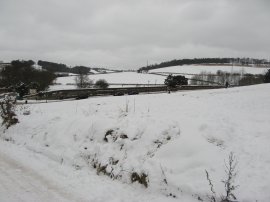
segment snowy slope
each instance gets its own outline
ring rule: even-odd
[[[205,175],[205,169],[208,171],[218,194],[224,194],[224,186],[220,181],[225,178],[224,167],[224,162],[233,151],[238,160],[236,184],[240,185],[235,194],[239,201],[251,202],[256,201],[268,202],[270,198],[270,149],[269,145],[270,119],[269,115],[270,111],[270,84],[226,89],[182,92],[167,94],[141,95],[133,96],[93,98],[85,100],[27,105],[19,106],[18,111],[20,123],[12,127],[0,136],[4,139],[10,139],[8,143],[1,143],[1,152],[5,151],[6,155],[19,156],[29,162],[33,153],[38,155],[30,166],[39,173],[38,164],[39,160],[42,164],[53,164],[54,166],[44,167],[48,174],[45,179],[54,180],[62,186],[65,182],[92,186],[90,191],[85,188],[75,188],[72,193],[74,197],[79,195],[97,201],[180,201],[197,201],[198,197],[205,198],[210,191]],[[148,188],[138,184],[131,184],[130,174],[135,171],[140,174],[145,173],[148,178]],[[97,165],[107,165],[105,171],[111,175],[107,176],[99,172],[100,176],[94,175],[97,171],[94,167],[93,162]],[[31,114],[27,116],[23,115],[24,110],[30,110]],[[62,177],[69,174],[77,177],[67,177],[62,182]],[[15,144],[9,149],[5,150],[10,142]],[[54,172],[60,172],[64,171],[59,177]]]
[[[87,202],[92,201],[96,202],[111,201],[115,202],[124,201],[129,201],[134,202],[141,201],[145,202],[150,201],[164,202],[163,201],[173,202],[174,200],[162,195],[144,189],[135,185],[128,186],[120,182],[108,179],[104,176],[97,176],[95,172],[85,169],[78,169],[66,164],[63,162],[62,164],[57,161],[53,161],[43,154],[27,149],[22,146],[14,145],[7,142],[0,141],[0,172],[0,201],[7,202],[76,202]]]
[[[155,69],[148,71],[152,73],[161,72],[175,73],[194,74],[198,74],[204,71],[205,72],[209,72],[215,74],[219,70],[229,72],[241,73],[260,74],[264,74],[268,68],[258,67],[235,66],[229,65],[231,66],[213,65],[209,66],[205,65],[185,65],[181,66],[174,66],[163,68]]]

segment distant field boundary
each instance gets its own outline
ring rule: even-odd
[[[185,75],[189,76],[193,76],[200,75],[200,73],[195,73],[197,74],[193,73],[194,74],[190,73],[185,73],[169,72],[152,72],[148,74],[153,74],[161,76],[167,76],[171,74],[174,75],[181,75],[185,76]],[[223,76],[221,75],[214,74],[206,72],[205,71],[205,75],[209,74],[213,76],[218,77]],[[245,77],[256,75],[256,74],[249,75],[250,74],[243,74],[243,76],[247,76]],[[229,73],[230,75],[230,72],[226,72]],[[261,75],[259,74],[257,74],[257,75]],[[235,74],[234,72],[233,74]]]

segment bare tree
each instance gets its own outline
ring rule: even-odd
[[[207,170],[205,170],[206,174],[207,180],[209,184],[211,192],[211,193],[212,194],[207,197],[209,198],[211,202],[216,202],[216,193],[214,189],[214,186],[211,179],[210,178],[209,174]]]
[[[206,174],[206,177],[210,187],[211,193],[211,195],[207,195],[208,199],[210,199],[210,202],[218,202],[216,201],[225,202],[232,202],[237,199],[234,193],[234,192],[238,186],[239,185],[235,185],[234,181],[237,174],[236,168],[238,163],[235,156],[233,152],[232,151],[229,155],[229,159],[228,162],[225,162],[225,169],[226,177],[225,179],[221,181],[224,185],[225,187],[225,195],[221,195],[220,199],[219,201],[216,195],[217,195],[214,189],[214,186],[207,170],[205,170]]]
[[[234,193],[233,193],[238,186],[239,185],[234,185],[234,180],[237,174],[236,170],[237,162],[237,161],[233,152],[231,152],[229,156],[229,159],[227,163],[225,163],[225,165],[226,179],[222,180],[223,184],[224,183],[226,195],[227,196],[223,197],[223,202],[229,202],[233,200],[236,200]]]
[[[75,77],[75,81],[77,88],[87,88],[91,86],[92,84],[93,86],[93,81],[89,79],[88,75],[86,74],[81,73]]]

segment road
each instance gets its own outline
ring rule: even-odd
[[[0,153],[0,202],[23,202],[56,201],[64,202],[67,201],[79,201],[73,198],[68,192],[49,181],[34,171],[29,168],[23,166],[14,160],[5,155]]]
[[[110,202],[125,202],[123,201],[135,202],[139,201],[144,202],[152,201],[161,202],[169,202],[174,200],[165,196],[156,194],[155,192],[147,192],[142,188],[135,186],[130,186],[110,179],[104,176],[99,176],[94,172],[90,172],[86,170],[75,170],[68,166],[60,165],[59,162],[55,162],[48,159],[44,156],[39,154],[34,154],[28,150],[20,149],[16,149],[17,145],[11,145],[11,149],[7,148],[8,144],[2,144],[0,139],[0,202],[101,202],[105,201]]]

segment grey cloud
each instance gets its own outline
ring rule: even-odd
[[[86,65],[107,66],[123,68],[135,68],[146,64],[146,60],[155,63],[176,58],[211,57],[250,57],[269,58],[270,44],[269,36],[270,29],[267,25],[270,18],[270,1],[266,0],[172,0],[136,0],[101,0],[97,1],[91,0],[23,0],[0,0],[0,60],[25,59],[40,59],[66,63],[70,65]]]

